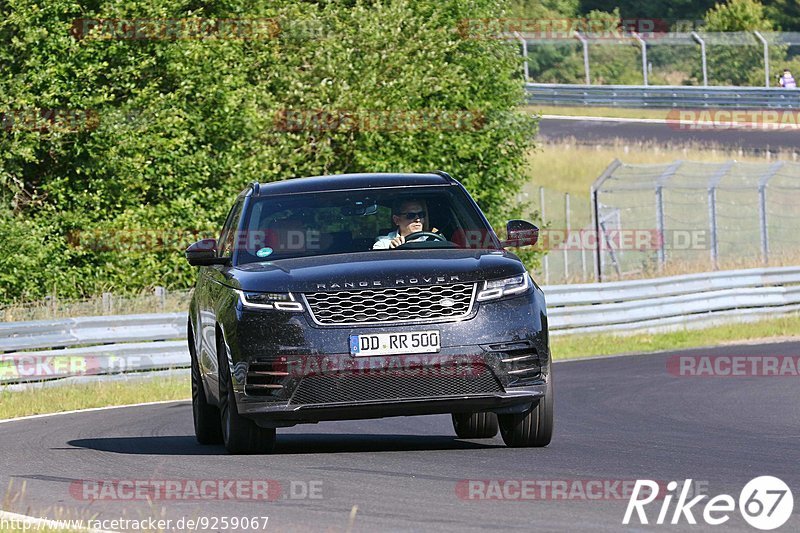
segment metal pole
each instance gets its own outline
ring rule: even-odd
[[[636,32],[632,32],[633,37],[638,41],[641,46],[642,54],[642,64],[643,82],[645,86],[648,86],[647,58],[647,48],[646,43]]]
[[[769,262],[769,249],[767,225],[766,206],[766,186],[763,185],[758,188],[759,198],[759,209],[760,229],[762,256],[763,263],[766,267]]]
[[[768,88],[770,87],[769,71],[769,48],[768,43],[764,37],[758,31],[754,31],[755,36],[760,40],[763,46],[764,54],[765,83],[765,87]]]
[[[577,39],[579,39],[582,44],[583,50],[584,67],[585,75],[585,79],[586,85],[591,85],[589,58],[588,40],[579,32],[575,30],[574,34]]]
[[[694,30],[691,34],[694,39],[700,44],[701,48],[702,73],[703,75],[703,86],[708,86],[707,63],[706,47],[705,42]]]
[[[768,171],[759,179],[759,204],[760,226],[762,258],[765,265],[769,265],[769,245],[767,219],[766,202],[766,192],[769,180],[777,174],[783,166],[785,162],[779,161],[772,164]]]
[[[709,221],[710,225],[711,249],[711,258],[713,269],[718,271],[718,239],[717,232],[716,209],[716,186],[711,186],[708,190]]]
[[[569,275],[569,249],[570,231],[571,227],[570,222],[570,197],[569,193],[565,193],[565,211],[566,233],[566,240],[565,240],[563,253],[564,257],[564,275],[565,281],[568,281]]]
[[[598,190],[593,186],[591,191],[592,201],[592,212],[594,225],[595,239],[595,252],[594,256],[595,272],[596,281],[599,283],[603,281],[602,276],[602,257],[600,235],[599,208],[598,195]]]
[[[545,191],[544,187],[539,187],[540,197],[540,205],[542,225],[544,226],[546,224],[545,199]],[[545,281],[545,285],[549,284],[549,250],[545,249],[544,253],[545,253],[543,260],[543,266]],[[549,239],[545,241],[545,242],[549,242]]]
[[[656,219],[657,231],[660,241],[660,245],[657,252],[658,260],[658,270],[661,271],[665,265],[666,261],[665,246],[664,214],[663,201],[663,189],[661,185],[656,187],[655,195],[656,199]]]
[[[524,63],[523,67],[524,71],[524,79],[526,83],[529,81],[528,46],[527,42],[518,32],[514,32],[514,35],[519,39],[522,44],[522,50],[524,59]]]
[[[601,240],[600,226],[601,227],[598,196],[600,188],[603,184],[622,164],[618,159],[614,160],[595,181],[591,187],[592,214],[595,233],[595,275],[598,282],[602,282],[602,273],[603,267],[602,263]]]

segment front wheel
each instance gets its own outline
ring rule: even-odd
[[[536,406],[526,414],[511,414],[498,416],[501,436],[508,447],[546,447],[551,441],[554,423],[553,416],[552,374],[548,382],[547,392],[538,402]]]
[[[230,454],[254,454],[269,453],[274,449],[276,438],[276,430],[272,428],[262,428],[253,421],[240,415],[237,409],[235,396],[227,358],[227,349],[221,340],[219,351],[220,417],[223,443]]]
[[[496,436],[498,429],[498,418],[496,414],[491,412],[479,412],[475,413],[454,413],[451,415],[454,429],[458,437],[464,439],[489,438]]]
[[[193,416],[195,433],[198,443],[205,445],[214,444],[219,444],[223,442],[221,429],[219,408],[207,402],[207,400],[196,354],[193,335],[190,328],[188,338],[191,362],[191,385]]]

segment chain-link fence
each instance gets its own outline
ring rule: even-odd
[[[691,32],[618,31],[612,32],[517,32],[508,37],[518,40],[524,59],[524,74],[527,81],[542,83],[645,85],[691,85],[712,86],[721,85],[777,87],[784,68],[796,67],[800,74],[800,32],[707,32],[699,29]]]
[[[782,161],[770,163],[744,163],[733,161],[722,163],[702,163],[678,160],[668,164],[630,165],[615,160],[592,186],[592,209],[594,226],[600,245],[594,248],[596,273],[601,280],[638,276],[644,273],[680,270],[733,268],[762,265],[782,265],[796,263],[800,257],[800,164]]]

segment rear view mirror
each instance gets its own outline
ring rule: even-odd
[[[185,252],[186,259],[191,266],[206,266],[226,264],[229,260],[226,258],[221,258],[217,257],[217,242],[215,238],[201,240],[189,246]]]
[[[532,223],[522,220],[512,220],[507,223],[506,229],[507,233],[507,239],[502,242],[503,247],[519,247],[535,245],[538,240],[538,235],[539,229]]]

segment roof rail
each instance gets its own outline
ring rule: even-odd
[[[255,196],[259,196],[260,194],[260,182],[256,181],[254,181],[250,183],[249,182],[248,187],[252,188],[254,197]]]
[[[455,183],[456,181],[453,177],[446,172],[441,170],[434,170],[432,173],[440,176],[446,179],[452,183]]]

